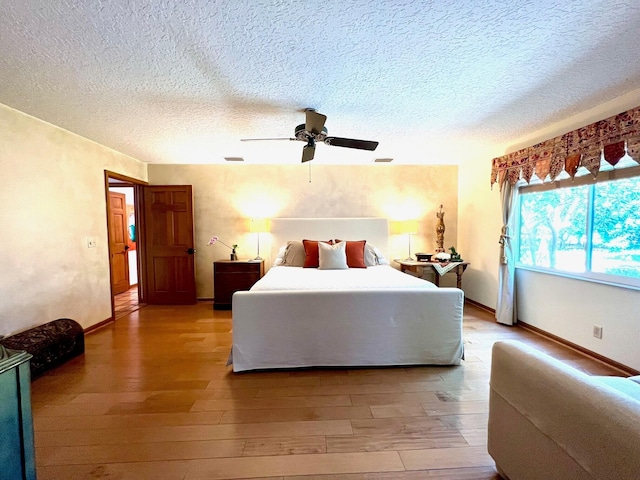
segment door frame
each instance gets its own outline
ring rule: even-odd
[[[144,220],[141,209],[142,187],[148,185],[147,182],[107,170],[104,170],[105,197],[105,214],[107,225],[107,232],[109,232],[111,227],[110,223],[109,206],[109,186],[126,187],[133,187],[134,197],[134,211],[136,227],[136,240],[138,253],[137,258],[138,284],[138,303],[144,303],[146,295],[146,273],[144,261],[145,245],[145,239],[141,234],[144,230]],[[109,268],[110,301],[111,305],[111,321],[115,320],[115,307],[114,296],[112,286],[113,281],[111,267],[111,247],[107,241],[108,248]]]

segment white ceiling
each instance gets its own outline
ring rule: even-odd
[[[640,2],[636,0],[424,0],[297,1],[277,0],[151,0],[4,0],[0,4],[0,102],[148,163],[222,163],[225,156],[241,156],[249,163],[299,163],[303,142],[239,142],[242,137],[292,137],[295,126],[304,122],[303,108],[312,107],[327,115],[329,135],[380,141],[375,153],[322,145],[318,146],[314,162],[369,163],[375,158],[393,157],[397,163],[456,163],[460,152],[505,145],[526,134],[640,87]]]

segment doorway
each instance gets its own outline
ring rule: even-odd
[[[196,304],[195,258],[192,185],[159,185],[151,186],[147,183],[105,170],[105,188],[107,227],[109,238],[109,249],[112,319],[116,318],[116,294],[123,295],[117,299],[123,311],[134,311],[147,305],[162,304]],[[126,203],[126,193],[120,193],[115,189],[129,189],[133,192],[133,216],[113,215],[110,196],[125,198],[121,203]],[[130,271],[123,266],[124,256],[114,261],[115,255],[122,254],[124,250],[136,252]],[[125,284],[125,273],[137,280],[137,292],[133,290],[132,282]],[[115,229],[117,224],[128,229],[133,223],[133,229],[128,231]],[[134,249],[130,242],[133,238],[136,244]],[[117,285],[120,280],[125,285]],[[124,293],[130,294],[125,298]]]
[[[105,171],[107,210],[107,222],[109,243],[112,319],[118,319],[146,306],[143,298],[141,286],[142,277],[141,272],[140,252],[141,248],[138,232],[140,226],[138,198],[138,187],[146,183],[110,172]]]
[[[115,319],[120,318],[144,306],[139,300],[138,279],[138,261],[136,208],[134,186],[122,186],[117,182],[115,187],[111,181],[109,185],[110,212],[111,220],[109,227],[109,235],[111,246],[112,289]]]

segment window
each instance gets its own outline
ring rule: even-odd
[[[586,178],[521,188],[519,207],[519,227],[518,232],[519,246],[517,266],[566,273],[594,280],[640,287],[640,177],[636,171],[634,176],[612,172],[600,176],[609,178],[594,183]]]

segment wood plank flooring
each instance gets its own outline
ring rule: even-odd
[[[146,304],[139,303],[138,294],[138,286],[134,285],[124,292],[114,296],[114,308],[115,318],[118,319],[123,317],[137,310],[144,308]]]
[[[210,301],[191,306],[148,306],[86,336],[86,354],[33,381],[32,389],[38,479],[225,479],[274,478],[279,480],[498,479],[494,463],[485,450],[491,344],[500,339],[520,339],[588,373],[606,375],[620,372],[525,330],[496,324],[491,315],[471,305],[465,305],[464,328],[466,359],[461,366],[396,368],[277,371],[235,374],[225,365],[231,344],[231,313],[213,310]]]

